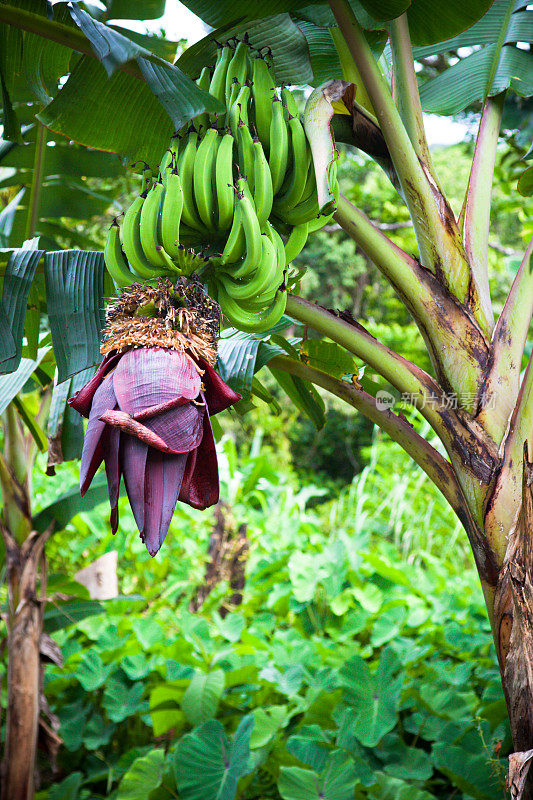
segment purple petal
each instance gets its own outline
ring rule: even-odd
[[[159,451],[149,448],[146,466],[144,497],[144,535],[143,539],[149,553],[153,557],[158,551],[160,547],[160,534],[163,504],[164,487],[163,466],[163,456]]]
[[[204,413],[203,438],[195,453],[195,460],[190,470],[187,466],[187,482],[183,481],[180,493],[179,499],[198,509],[205,509],[219,501],[219,486],[218,465],[215,444],[210,421],[209,414]]]
[[[137,439],[126,434],[121,434],[121,452],[120,461],[128,496],[137,526],[142,536],[144,529],[144,497],[145,475],[148,446]]]
[[[108,355],[103,359],[94,376],[86,383],[84,387],[75,393],[73,397],[68,400],[69,405],[85,417],[89,417],[89,414],[94,394],[101,384],[104,378],[108,373],[120,360],[122,354]]]
[[[145,489],[144,541],[151,556],[155,555],[159,550],[166,536],[175,508],[188,456],[186,453],[176,456],[164,456],[157,451],[149,450],[146,468]]]
[[[160,534],[160,545],[162,545],[168,530],[176,505],[182,484],[183,478],[189,456],[188,452],[177,456],[166,456],[163,461],[163,473],[164,481],[163,504]]]
[[[119,462],[120,433],[119,429],[107,427],[101,440],[103,446],[105,466],[106,471],[111,512],[110,519],[112,533],[115,534],[118,528],[118,504],[120,481],[121,476]]]
[[[213,415],[222,411],[242,399],[241,395],[233,391],[211,367],[202,359],[198,359],[199,365],[204,371],[202,379],[204,386],[204,392],[210,415]]]
[[[188,452],[196,448],[202,439],[203,431],[203,425],[204,407],[195,405],[189,402],[185,405],[176,408],[146,420],[144,424],[157,435],[176,453]]]
[[[141,348],[130,351],[123,356],[114,372],[114,385],[118,403],[121,410],[134,415],[150,407],[177,397],[183,397],[190,400],[196,398],[200,390],[201,380],[194,363],[185,353],[161,348]]]
[[[99,418],[106,410],[113,409],[116,404],[112,377],[108,375],[94,393],[87,430],[85,434],[80,467],[80,486],[81,494],[84,495],[94,475],[104,456],[104,451],[100,442],[103,433],[106,426]]]

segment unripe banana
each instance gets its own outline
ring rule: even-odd
[[[270,139],[269,164],[272,177],[274,196],[278,193],[283,183],[287,167],[288,155],[288,133],[287,124],[285,118],[283,105],[279,99],[275,97],[272,104],[272,119],[270,127]]]
[[[308,237],[308,223],[306,222],[293,228],[284,246],[285,256],[285,265],[288,265],[293,259],[297,257],[305,245]]]
[[[178,170],[181,180],[184,198],[182,217],[185,225],[203,234],[206,232],[206,228],[199,216],[195,205],[193,184],[194,168],[197,148],[198,134],[194,130],[189,132],[186,145],[180,155],[178,163]]]
[[[248,77],[249,45],[243,40],[238,43],[233,56],[228,66],[225,83],[225,93],[227,109],[229,112],[229,103],[235,84],[235,79],[241,87],[244,84]]]
[[[299,118],[300,114],[298,106],[293,94],[291,92],[285,85],[281,89],[281,98],[288,112],[291,116]]]
[[[242,215],[240,206],[238,200],[235,205],[235,209],[232,226],[221,257],[221,264],[237,262],[242,256],[245,250],[246,243],[242,221]]]
[[[133,272],[141,278],[155,278],[159,273],[158,268],[151,264],[146,257],[141,243],[140,232],[140,219],[143,205],[147,193],[143,193],[137,197],[126,211],[122,225],[120,229],[121,239],[124,252]]]
[[[204,66],[199,77],[196,81],[197,86],[204,91],[209,92],[211,81],[211,67]],[[204,131],[210,123],[208,113],[204,112],[195,118],[195,126],[200,133],[200,130]]]
[[[167,177],[165,191],[161,208],[161,239],[164,248],[171,258],[177,257],[180,253],[179,246],[179,229],[182,213],[184,200],[181,179],[177,171],[173,170]]]
[[[109,230],[104,251],[104,259],[106,267],[114,282],[116,287],[120,288],[131,285],[137,280],[134,274],[130,271],[128,262],[122,249],[119,234],[119,225],[115,218]]]
[[[248,104],[251,93],[251,86],[247,83],[240,88],[236,97],[228,111],[228,120],[229,126],[235,138],[237,137],[237,129],[240,124],[244,124],[248,127]]]
[[[305,189],[311,156],[304,129],[299,119],[291,116],[288,123],[291,139],[290,147],[291,157],[291,168],[275,201],[275,211],[282,219],[284,212],[296,206],[301,200]]]
[[[254,155],[253,140],[249,129],[247,125],[241,122],[237,129],[237,139],[239,163],[243,170],[252,194],[255,199],[254,182]]]
[[[207,228],[213,231],[215,230],[215,205],[216,191],[215,180],[216,176],[215,169],[217,154],[221,136],[216,128],[211,127],[207,131],[197,148],[193,174],[194,197],[200,218]]]
[[[277,272],[277,250],[275,245],[268,235],[265,233],[261,235],[262,249],[261,259],[254,272],[245,280],[237,280],[233,274],[221,275],[219,279],[227,293],[235,300],[239,301],[254,298],[261,299],[261,295],[268,289],[273,287]]]
[[[164,191],[163,183],[158,181],[154,184],[148,192],[142,206],[140,214],[140,237],[141,245],[147,260],[155,266],[167,266],[166,261],[157,248],[161,246],[159,235],[159,219],[160,207]]]
[[[215,170],[217,209],[217,229],[222,232],[228,230],[232,223],[234,212],[234,198],[235,194],[233,186],[233,153],[234,139],[231,133],[226,133],[222,138],[217,153]]]
[[[225,94],[226,78],[228,67],[233,55],[233,50],[229,44],[225,44],[223,47],[219,47],[216,64],[209,87],[209,93],[225,104]]]
[[[254,59],[253,68],[253,91],[255,114],[255,124],[258,136],[267,154],[270,147],[270,131],[272,116],[272,102],[275,95],[275,83],[266,61],[262,55]]]
[[[261,226],[265,224],[272,210],[273,198],[273,192],[272,179],[269,166],[260,140],[257,137],[253,142],[253,174],[254,196],[254,202],[258,219]]]
[[[279,321],[285,310],[287,299],[287,294],[286,290],[279,290],[272,304],[263,310],[255,311],[248,310],[242,305],[238,303],[229,296],[222,285],[218,284],[218,299],[223,313],[232,325],[245,332],[263,332],[274,326]]]
[[[244,257],[235,270],[232,271],[233,276],[237,278],[244,277],[256,268],[261,258],[262,249],[261,232],[256,213],[254,208],[248,197],[243,195],[238,197],[237,204],[240,211],[240,218],[245,240]],[[229,261],[229,256],[223,253],[222,260],[222,264],[233,263]]]

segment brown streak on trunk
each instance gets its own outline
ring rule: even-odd
[[[513,798],[525,800],[533,800],[533,775],[527,775],[529,760],[522,757],[533,747],[533,540],[533,463],[529,459],[528,443],[524,442],[522,505],[516,524],[509,534],[508,544],[495,596],[495,618],[498,635],[497,648],[503,687],[508,709],[515,752],[515,759],[511,761],[508,779]]]

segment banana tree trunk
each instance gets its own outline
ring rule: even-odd
[[[8,676],[5,748],[2,766],[1,800],[31,800],[34,793],[34,773],[39,715],[40,678],[40,643],[42,631],[42,602],[37,593],[39,565],[43,557],[44,546],[52,528],[40,535],[31,529],[30,474],[32,461],[31,448],[23,435],[20,423],[12,406],[8,406],[3,418],[4,454],[0,456],[0,483],[3,504],[0,528],[5,545],[8,589]]]
[[[522,493],[522,505],[516,521],[509,532],[508,543],[503,564],[500,571],[494,599],[494,622],[496,645],[502,680],[509,716],[515,752],[510,759],[508,786],[513,798],[521,797],[525,800],[533,800],[533,772],[529,769],[533,755],[533,543],[533,463],[530,459],[527,442],[524,447]]]

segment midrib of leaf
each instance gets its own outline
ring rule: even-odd
[[[39,204],[41,190],[44,172],[44,166],[46,149],[47,129],[39,122],[37,122],[37,129],[34,160],[32,179],[27,219],[26,222],[25,239],[28,240],[34,236],[38,220]]]
[[[509,0],[504,19],[500,29],[499,35],[495,47],[493,57],[489,74],[485,91],[484,102],[489,95],[496,73],[500,59],[501,53],[508,31],[511,18],[514,8],[515,0]]]

